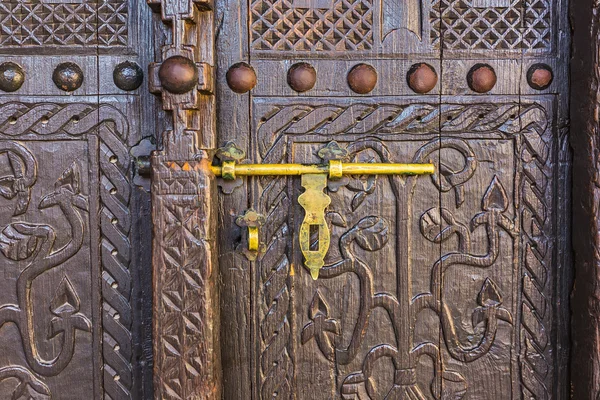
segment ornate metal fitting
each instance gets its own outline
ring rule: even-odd
[[[328,251],[330,244],[330,233],[329,228],[325,219],[325,211],[327,207],[331,202],[331,198],[324,193],[327,183],[327,175],[323,174],[307,174],[302,176],[301,183],[305,190],[298,198],[298,203],[302,206],[305,211],[305,217],[301,225],[299,233],[300,248],[305,258],[305,265],[314,280],[318,278],[320,269],[324,266],[324,259]]]
[[[223,161],[230,161],[241,162],[245,157],[245,153],[234,141],[229,141],[222,147],[218,149],[216,153],[216,157]]]
[[[235,170],[235,165],[236,165],[235,161],[225,161],[222,163],[221,172],[221,177],[226,180],[232,181],[236,179]]]
[[[245,152],[234,142],[230,141],[216,151],[215,157],[221,161],[223,170],[222,171],[222,175],[217,184],[225,194],[231,194],[236,188],[242,186],[243,182],[241,178],[237,179],[235,175],[235,164],[243,161],[245,157]]]
[[[347,149],[343,148],[335,141],[332,141],[318,151],[318,156],[326,162],[333,160],[348,161],[349,155]]]
[[[340,160],[330,159],[327,164],[314,165],[302,164],[239,164],[234,160],[223,161],[221,165],[212,165],[211,170],[217,176],[222,177],[224,181],[235,181],[237,176],[291,176],[300,175],[305,192],[299,196],[298,201],[305,211],[305,216],[300,228],[299,235],[300,247],[305,259],[305,266],[310,272],[313,279],[317,279],[330,245],[330,233],[325,218],[325,210],[332,200],[325,192],[329,178],[334,179],[339,179],[346,175],[414,175],[431,174],[435,173],[433,164],[363,163],[345,163]],[[322,153],[327,157],[337,144],[332,144],[329,149]],[[226,151],[221,152],[225,154],[230,154]],[[251,244],[257,248],[258,244]],[[252,235],[258,235],[255,233],[248,233]]]
[[[341,179],[343,176],[342,161],[340,160],[330,160],[329,163],[329,178],[334,180]]]

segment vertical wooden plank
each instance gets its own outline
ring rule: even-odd
[[[150,66],[150,90],[162,96],[164,109],[172,112],[173,128],[163,133],[163,148],[152,156],[152,210],[154,229],[153,265],[154,305],[154,378],[156,399],[178,398],[183,399],[217,399],[222,396],[219,333],[219,314],[216,226],[216,185],[209,167],[210,150],[215,147],[214,56],[214,16],[211,2],[191,1],[174,2],[149,0],[172,30],[171,42],[163,46],[162,60]]]
[[[252,382],[256,367],[252,362],[251,354],[256,350],[255,344],[257,340],[252,333],[254,327],[251,308],[251,288],[256,279],[255,265],[244,256],[242,247],[247,245],[246,234],[235,222],[249,206],[248,189],[245,185],[232,190],[220,190],[218,223],[220,288],[221,302],[221,339],[223,362],[223,396],[230,399],[249,398],[253,396]],[[227,84],[226,74],[233,65],[242,62],[249,63],[248,50],[248,1],[224,0],[216,3],[216,17],[218,24],[216,39],[216,50],[218,54],[216,75],[217,129],[218,134],[217,141],[219,148],[232,140],[245,154],[248,159],[254,158],[250,148],[251,138],[249,134],[250,116],[250,93],[235,93]]]
[[[600,279],[598,272],[600,268],[600,180],[598,166],[598,151],[600,147],[598,87],[600,79],[600,72],[598,56],[600,47],[598,16],[600,12],[600,7],[596,2],[588,1],[571,2],[573,34],[573,52],[571,57],[571,131],[570,144],[573,150],[573,236],[572,240],[574,252],[575,282],[571,300],[572,323],[571,338],[573,344],[571,360],[571,396],[578,399],[596,399],[600,394]]]

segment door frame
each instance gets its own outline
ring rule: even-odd
[[[574,277],[571,295],[571,395],[573,399],[597,399],[600,394],[600,157],[600,129],[598,117],[600,110],[599,88],[600,80],[600,4],[590,0],[571,1],[572,49],[570,68],[571,70],[570,143],[573,156],[572,163],[572,236],[564,240],[572,240]]]

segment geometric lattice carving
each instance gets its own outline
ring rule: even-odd
[[[97,45],[102,46],[126,46],[128,33],[127,20],[128,13],[127,0],[107,0],[76,2],[67,0],[59,3],[49,3],[42,1],[3,0],[0,4],[0,46],[40,46],[44,45],[73,46]]]
[[[509,0],[506,7],[474,7],[469,0],[433,0],[430,18],[432,28],[430,34],[431,41],[435,46],[439,46],[440,37],[443,37],[443,49],[478,49],[482,50],[505,49],[551,49],[551,0],[534,0],[525,4],[520,0]]]
[[[303,8],[295,6],[293,0],[253,0],[251,4],[251,17],[252,46],[254,50],[327,51],[346,51],[371,49],[373,45],[373,0],[334,0],[332,8]]]

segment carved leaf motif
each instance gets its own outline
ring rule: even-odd
[[[498,288],[494,281],[487,277],[483,285],[478,297],[478,303],[484,307],[488,307],[497,305],[501,305],[503,300]]]
[[[352,209],[352,211],[356,211],[361,204],[363,203],[367,196],[367,192],[359,192],[353,197],[351,205]]]
[[[387,222],[379,217],[371,216],[362,219],[355,227],[356,231],[355,239],[359,246],[364,249],[370,251],[376,251],[382,249],[387,243],[389,239]]]
[[[329,316],[329,312],[328,307],[326,303],[322,297],[319,290],[317,290],[314,295],[310,307],[310,318],[313,319],[319,315],[325,316],[325,317]]]
[[[345,228],[348,226],[346,220],[339,212],[331,211],[327,213],[328,220],[329,219],[330,220],[332,225]]]
[[[73,162],[69,168],[65,170],[61,176],[57,180],[55,184],[55,188],[63,187],[68,188],[72,192],[76,194],[80,193],[80,176],[81,176],[79,167],[77,163]]]
[[[488,211],[505,211],[507,208],[509,203],[507,194],[498,177],[495,175],[486,192],[483,197],[482,202],[482,206],[483,210]]]
[[[55,296],[51,302],[50,307],[51,312],[56,316],[65,317],[77,313],[80,308],[80,301],[76,292],[73,286],[67,277],[65,276],[60,283]]]
[[[421,232],[425,238],[426,238],[430,241],[438,243],[441,238],[440,234],[442,233],[443,229],[456,224],[454,217],[448,209],[435,207],[430,209],[421,216],[420,225]]]
[[[16,388],[12,395],[12,400],[50,400],[51,398],[50,393],[43,393],[39,392],[28,383],[27,382],[23,382]]]
[[[458,400],[462,399],[466,392],[468,386],[464,377],[460,373],[452,371],[443,371],[442,378],[443,382],[442,384],[444,391],[441,396],[441,400]]]
[[[14,261],[22,261],[31,257],[38,246],[39,237],[31,234],[27,234],[26,232],[35,230],[37,226],[35,225],[24,223],[15,223],[7,226],[0,234],[0,250],[4,255],[6,257]]]

